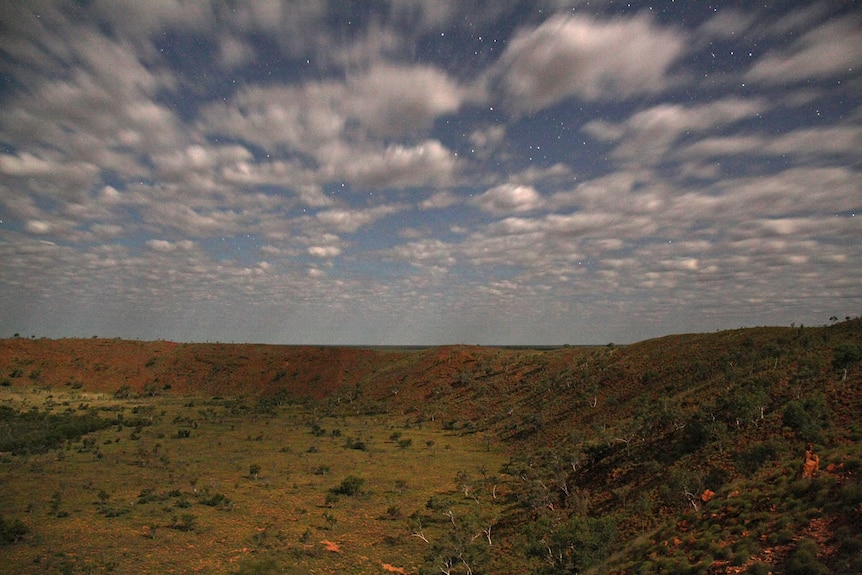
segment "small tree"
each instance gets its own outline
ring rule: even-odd
[[[0,515],[0,545],[7,544],[13,544],[21,541],[24,537],[30,533],[30,528],[19,519],[9,522]]]
[[[251,464],[249,467],[249,477],[255,480],[257,480],[259,474],[261,470],[261,466],[260,465],[255,463],[256,464]]]
[[[550,518],[544,518],[533,527],[532,540],[527,549],[527,555],[543,559],[547,566],[546,573],[578,573],[602,561],[608,556],[615,532],[613,520],[606,518],[599,519],[580,516],[576,516],[566,521],[555,525]]]
[[[355,496],[360,494],[365,481],[364,479],[353,475],[348,475],[339,486],[330,489],[330,492],[338,495]]]

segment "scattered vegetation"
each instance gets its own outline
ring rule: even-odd
[[[758,328],[662,338],[633,345],[533,350],[459,346],[421,350],[350,350],[254,346],[141,344],[17,339],[0,342],[0,510],[0,539],[8,565],[20,573],[103,573],[135,571],[237,573],[379,572],[387,568],[412,573],[583,573],[587,574],[690,573],[862,573],[862,481],[862,431],[858,419],[862,386],[862,320],[854,319],[824,327]]]

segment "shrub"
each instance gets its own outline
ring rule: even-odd
[[[8,451],[14,454],[41,453],[61,447],[65,441],[77,441],[88,433],[113,425],[111,421],[103,419],[92,413],[77,415],[69,413],[54,414],[35,410],[19,413],[7,406],[0,406],[0,451]]]
[[[5,545],[17,543],[30,533],[30,528],[19,519],[9,522],[5,518],[0,515],[0,545]]]
[[[598,519],[576,516],[566,522],[555,525],[542,520],[530,526],[527,536],[530,541],[527,546],[526,553],[528,557],[551,557],[551,564],[546,572],[553,573],[571,572],[576,573],[602,562],[608,557],[615,534],[615,524],[611,518]]]
[[[330,492],[338,495],[355,496],[361,493],[362,486],[364,485],[365,481],[364,479],[353,475],[349,475],[343,480],[339,486],[330,489]]]
[[[760,443],[751,446],[750,448],[736,454],[734,458],[737,469],[746,476],[750,476],[760,468],[765,461],[775,459],[777,453],[774,445]]]
[[[426,509],[437,512],[443,512],[451,508],[453,503],[450,499],[436,495],[432,495],[426,503]]]
[[[841,344],[834,349],[833,353],[833,367],[840,369],[848,368],[862,359],[862,347],[850,344]]]
[[[274,558],[255,558],[253,559],[246,559],[241,562],[238,571],[235,572],[236,575],[273,575],[285,572]],[[298,574],[304,572],[293,568],[287,573],[294,573]]]
[[[821,394],[804,400],[795,400],[788,403],[783,414],[782,422],[784,426],[792,429],[797,436],[806,441],[812,442],[821,440],[820,431],[828,425],[829,408]]]
[[[792,553],[789,555],[786,570],[786,575],[827,575],[831,572],[824,564],[817,560],[818,546],[812,539],[801,539]]]
[[[181,517],[173,516],[169,527],[180,531],[194,531],[197,519],[195,515],[191,514],[183,514]]]
[[[210,496],[204,496],[200,498],[200,503],[207,506],[214,507],[231,507],[231,500],[224,495],[225,494],[217,493]]]
[[[751,565],[745,572],[746,575],[768,575],[772,572],[772,568],[769,564],[760,562],[756,562]]]
[[[402,517],[402,513],[399,507],[395,505],[390,505],[386,511],[385,518],[392,520],[396,520]]]

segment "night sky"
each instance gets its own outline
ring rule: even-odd
[[[660,335],[762,325],[820,325],[862,312],[862,9],[854,2],[621,2],[401,0],[381,1],[8,0],[0,3],[0,337],[100,337],[298,344],[561,344],[626,343]]]

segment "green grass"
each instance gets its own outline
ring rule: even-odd
[[[301,406],[282,406],[260,413],[255,402],[166,396],[119,400],[109,395],[51,392],[51,409],[44,391],[3,388],[0,397],[7,409],[28,411],[35,406],[44,415],[86,402],[90,413],[112,423],[119,416],[134,425],[113,424],[79,438],[69,437],[60,448],[28,454],[0,456],[0,502],[6,525],[26,526],[18,542],[4,547],[4,568],[16,573],[248,573],[256,565],[312,573],[377,573],[384,563],[417,572],[423,565],[430,544],[413,535],[408,516],[417,512],[428,515],[422,533],[431,543],[445,536],[448,516],[430,513],[425,504],[433,497],[451,497],[459,516],[478,504],[461,494],[454,477],[478,474],[479,465],[497,469],[505,458],[474,437],[453,435],[430,425],[417,425],[382,416],[325,416]],[[137,423],[138,413],[153,417],[146,426]],[[477,493],[491,511],[492,497]],[[332,492],[342,496],[327,500]]]

